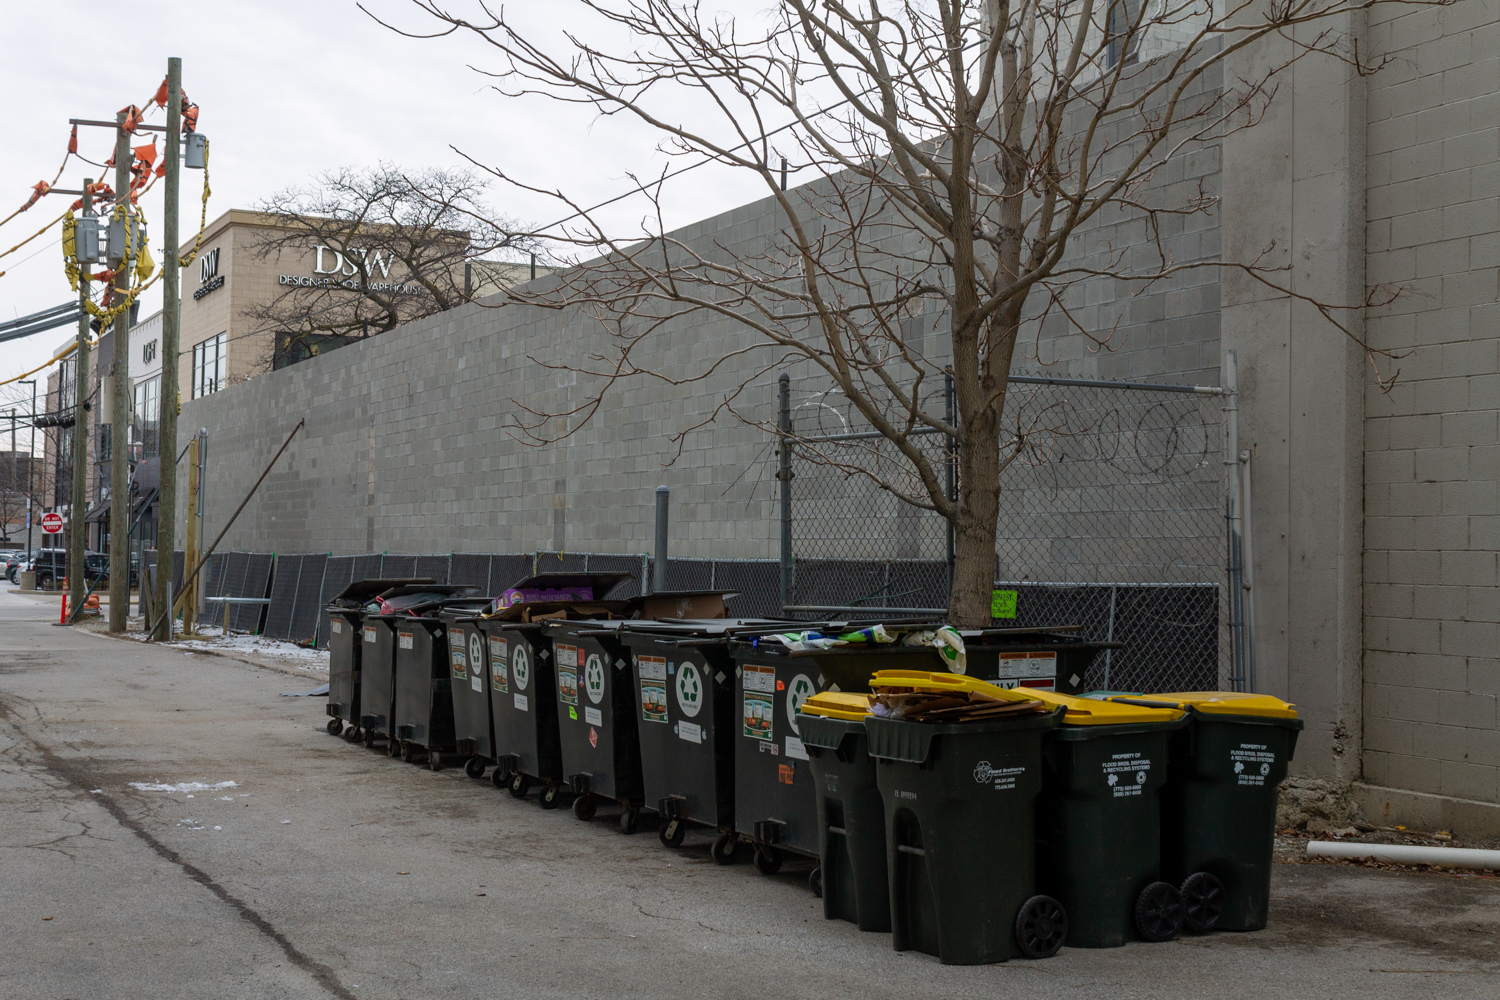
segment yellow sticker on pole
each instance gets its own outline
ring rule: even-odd
[[[1014,619],[1016,616],[1018,592],[1013,590],[996,590],[992,591],[990,614],[992,619]]]

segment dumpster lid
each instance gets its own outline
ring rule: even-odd
[[[344,601],[354,601],[362,605],[368,603],[372,598],[394,588],[419,584],[431,584],[435,582],[430,578],[403,578],[383,579],[373,578],[353,582],[333,597],[333,602]]]
[[[503,591],[499,598],[499,607],[504,608],[519,603],[537,603],[541,601],[602,601],[608,593],[626,581],[635,579],[634,574],[626,572],[594,573],[552,572],[532,575],[512,584]],[[527,592],[555,592],[580,591],[576,596],[526,597]]]
[[[1254,716],[1291,719],[1298,718],[1296,705],[1268,695],[1240,692],[1199,691],[1143,695],[1137,694],[1110,696],[1106,701],[1131,705],[1171,706],[1180,709],[1192,708],[1201,713]]]
[[[849,721],[860,721],[870,715],[871,695],[852,692],[825,691],[812,696],[802,703],[798,711],[811,715],[827,717]]]
[[[973,691],[1004,700],[1038,700],[1052,706],[1065,708],[1063,725],[1119,725],[1176,721],[1182,717],[1183,711],[1166,704],[1148,706],[1080,698],[1035,688],[1004,689],[988,682],[961,675],[902,670],[878,671],[870,681],[872,689],[903,687],[935,691]]]

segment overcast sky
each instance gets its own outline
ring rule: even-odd
[[[200,130],[212,140],[210,220],[231,208],[247,208],[278,189],[305,183],[321,170],[389,161],[408,167],[461,164],[450,144],[525,180],[563,189],[590,205],[630,188],[629,173],[651,176],[665,164],[654,133],[620,118],[596,120],[586,109],[565,107],[541,98],[509,98],[495,92],[467,64],[498,68],[493,52],[472,38],[409,40],[380,27],[350,0],[245,0],[212,4],[142,0],[117,6],[57,0],[47,4],[0,4],[0,92],[8,93],[7,153],[0,161],[0,218],[24,202],[33,183],[54,176],[66,150],[70,118],[112,119],[117,109],[149,99],[162,80],[169,55],[183,58],[184,90],[201,107]],[[8,320],[71,300],[55,230],[0,263],[0,320]],[[762,196],[710,168],[670,182],[670,226],[684,224]],[[541,34],[569,29],[599,33],[564,0],[526,0],[506,5],[507,17]],[[0,381],[45,362],[69,333],[59,329],[0,345]],[[62,212],[73,199],[54,194],[0,229],[0,250],[7,249]],[[505,214],[541,224],[565,214],[541,196],[515,194],[496,185],[491,201]],[[432,22],[405,0],[365,0],[367,9],[416,31],[432,31]],[[196,230],[202,175],[184,170],[182,206],[184,241]],[[112,130],[80,127],[80,154],[101,163],[112,149]],[[160,261],[161,183],[144,202]],[[647,203],[638,196],[610,209],[615,224],[626,225],[639,218]],[[100,170],[74,159],[58,185],[73,188]],[[744,17],[763,18],[772,0],[725,0]],[[29,387],[0,386],[0,418],[12,400],[30,396]],[[143,315],[160,308],[160,295],[143,301]]]

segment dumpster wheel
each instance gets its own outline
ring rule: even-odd
[[[1189,876],[1182,884],[1180,891],[1183,901],[1185,930],[1195,933],[1206,933],[1213,930],[1223,912],[1225,893],[1222,882],[1209,872],[1198,872]]]
[[[1175,938],[1183,927],[1185,910],[1181,893],[1175,886],[1164,882],[1153,882],[1144,889],[1138,898],[1135,909],[1135,925],[1142,938],[1147,941],[1162,942]]]
[[[553,783],[547,785],[539,795],[538,803],[541,807],[548,810],[555,809],[559,803],[562,790],[560,785]],[[512,795],[517,794],[515,790],[516,785],[513,778],[512,785]],[[524,774],[520,776],[524,781]]]
[[[1039,959],[1051,957],[1059,951],[1067,935],[1068,923],[1066,913],[1060,902],[1050,896],[1039,895],[1029,898],[1018,912],[1015,924],[1015,936],[1022,953],[1030,958]]]
[[[401,756],[401,741],[393,737],[388,737],[386,751],[389,757],[396,758]]]
[[[343,738],[351,744],[363,742],[365,738],[363,731],[357,727],[351,727],[343,734]]]
[[[476,780],[482,779],[485,775],[487,767],[485,760],[478,756],[472,756],[466,762],[464,768],[465,774],[469,777]]]
[[[763,874],[769,876],[776,874],[782,866],[784,859],[781,851],[772,846],[756,845],[753,862],[757,870]]]
[[[401,742],[399,753],[400,758],[403,762],[410,763],[414,762],[416,756],[419,749],[416,744],[409,740]]]
[[[622,834],[631,835],[637,831],[640,811],[637,807],[627,806],[622,812],[619,818],[619,826]]]
[[[329,735],[338,736],[343,732],[343,721],[338,718],[330,718],[326,725],[326,729]]]
[[[729,832],[718,837],[713,844],[711,852],[715,862],[721,865],[731,865],[737,860],[740,846],[740,838],[737,833]]]
[[[816,898],[823,898],[823,885],[821,865],[813,868],[809,875],[808,882],[809,889]]]
[[[659,839],[663,845],[669,848],[679,848],[684,841],[686,832],[686,825],[681,819],[672,819],[660,826],[658,831]]]
[[[371,729],[365,729],[363,732],[363,742],[367,749],[373,749],[376,737],[375,732]]]
[[[586,793],[575,798],[572,808],[575,818],[584,821],[592,819],[597,809],[597,801],[592,794]]]
[[[445,765],[442,756],[441,752],[435,749],[430,749],[428,753],[428,765],[431,771],[439,771],[443,770]]]

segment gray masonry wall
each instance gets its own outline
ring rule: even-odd
[[[1370,311],[1367,330],[1376,347],[1407,354],[1391,364],[1401,375],[1389,395],[1370,387],[1365,403],[1365,553],[1364,774],[1373,784],[1493,803],[1500,800],[1500,733],[1496,727],[1500,692],[1500,360],[1500,6],[1494,0],[1469,0],[1441,9],[1378,8],[1370,14],[1371,51],[1393,58],[1368,84],[1368,284],[1404,290],[1394,303]]]

